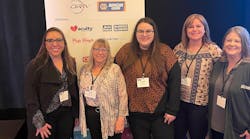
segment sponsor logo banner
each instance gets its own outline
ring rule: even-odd
[[[136,22],[141,18],[145,16],[145,4],[144,0],[125,0],[121,1],[111,0],[44,0],[45,6],[46,24],[48,28],[55,26],[61,29],[65,34],[70,53],[76,59],[78,72],[84,61],[86,61],[89,55],[90,49],[94,41],[99,38],[103,38],[108,40],[110,44],[111,50],[112,55],[114,56],[121,46],[130,41]]]

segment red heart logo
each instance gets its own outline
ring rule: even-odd
[[[87,56],[83,56],[82,59],[83,62],[86,63],[88,62],[89,57]]]
[[[72,26],[69,28],[73,31],[76,31],[78,27],[75,25],[76,26]]]

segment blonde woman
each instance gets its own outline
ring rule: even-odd
[[[119,66],[113,63],[113,59],[111,55],[109,43],[104,39],[97,39],[93,44],[91,49],[88,63],[82,67],[80,74],[79,82],[80,92],[80,124],[84,137],[86,134],[86,128],[90,129],[92,139],[121,139],[121,134],[124,130],[125,118],[128,114],[128,101],[125,81],[123,75]]]

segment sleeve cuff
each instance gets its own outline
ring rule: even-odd
[[[32,122],[37,129],[41,128],[41,126],[42,128],[45,123],[44,117],[41,111],[39,110],[37,110],[33,117]]]

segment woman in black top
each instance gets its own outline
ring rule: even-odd
[[[78,123],[78,92],[75,61],[70,55],[68,51],[67,44],[63,33],[59,28],[52,27],[45,32],[42,43],[40,49],[35,58],[31,60],[27,67],[25,77],[25,98],[27,114],[28,134],[29,139],[41,138],[58,139],[68,139],[72,137],[73,131],[74,123]]]

